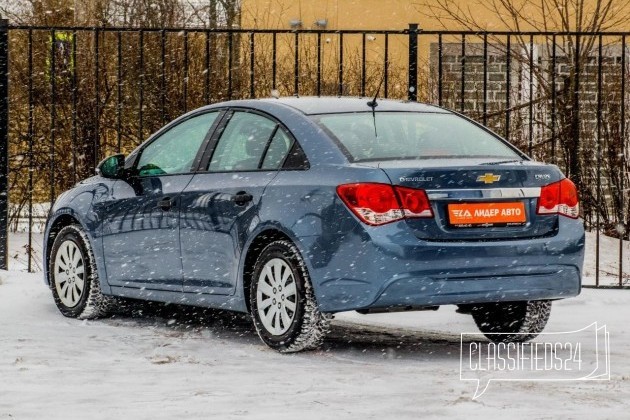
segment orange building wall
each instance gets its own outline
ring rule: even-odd
[[[394,30],[407,28],[408,23],[418,23],[421,28],[438,30],[443,29],[466,29],[461,25],[449,20],[443,21],[437,20],[429,9],[436,6],[437,0],[281,0],[242,0],[242,28],[289,28],[289,19],[301,19],[304,29],[317,28],[314,22],[321,19],[328,19],[328,29],[383,29]],[[477,22],[484,28],[490,30],[503,30],[510,29],[492,9],[491,4],[497,0],[448,0],[457,8],[476,17]],[[532,22],[537,22],[537,26],[530,24],[524,19],[518,23],[521,30],[542,29],[543,17],[539,7],[541,3],[528,0],[512,0],[511,4],[518,5],[522,15]],[[630,12],[630,3],[622,0],[612,1],[616,9],[610,11],[611,21]],[[630,22],[623,18],[619,23],[608,29],[621,30],[630,30]],[[585,11],[587,15],[597,6],[597,0],[586,1]],[[548,20],[550,12],[547,17],[548,30],[562,30]],[[569,21],[574,22],[574,17],[569,15]]]

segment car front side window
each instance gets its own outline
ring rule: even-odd
[[[139,176],[148,176],[186,173],[191,171],[193,162],[208,132],[220,113],[216,111],[198,115],[186,120],[167,131],[143,149],[139,158],[137,167]]]

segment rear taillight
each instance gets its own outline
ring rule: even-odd
[[[579,205],[577,191],[574,183],[567,178],[542,187],[540,196],[538,202],[537,214],[560,214],[572,218],[578,218],[579,214]]]
[[[350,210],[364,222],[371,225],[380,225],[403,219],[407,217],[434,217],[426,192],[422,190],[376,183],[356,183],[337,186],[337,193]]]
[[[415,189],[404,187],[395,186],[394,189],[399,199],[405,217],[421,218],[426,217],[433,217],[433,213],[430,204],[429,200],[425,191],[420,189]]]

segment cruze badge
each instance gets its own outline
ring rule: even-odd
[[[479,175],[476,180],[478,182],[482,182],[485,184],[491,184],[500,180],[501,176],[502,175],[497,175],[490,173],[486,173],[483,175]]]

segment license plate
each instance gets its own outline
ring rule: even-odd
[[[504,226],[514,226],[523,225],[526,221],[526,216],[523,202],[502,202],[498,203],[474,203],[452,204],[448,204],[448,212],[449,224],[454,227],[481,227]]]

